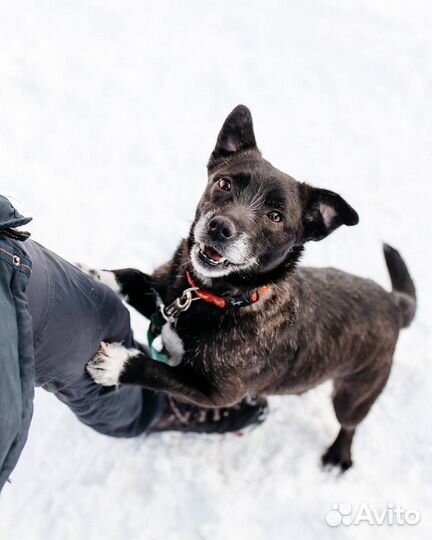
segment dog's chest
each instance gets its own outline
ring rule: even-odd
[[[161,336],[164,346],[170,357],[180,363],[184,361],[195,366],[199,365],[212,373],[219,367],[225,371],[231,366],[236,370],[240,368],[253,372],[262,370],[262,363],[275,356],[280,345],[279,336],[283,326],[287,324],[286,317],[279,317],[267,311],[263,314],[252,312],[221,312],[212,307],[208,310],[206,305],[201,309],[197,306],[193,306],[189,312],[181,314],[175,325],[168,323],[163,327]]]
[[[259,365],[262,358],[267,356],[274,346],[274,340],[268,339],[267,332],[265,328],[257,332],[257,325],[255,321],[251,323],[245,322],[239,318],[232,317],[228,315],[221,320],[216,321],[212,320],[201,324],[194,333],[189,327],[184,337],[185,357],[195,364],[199,362],[205,369],[213,373],[220,367],[225,373],[230,366],[234,369],[245,369],[250,370]],[[178,328],[181,336],[182,329]]]

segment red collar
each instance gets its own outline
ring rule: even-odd
[[[269,290],[269,286],[264,286],[248,291],[244,294],[236,296],[218,296],[204,289],[197,287],[190,273],[186,272],[189,285],[195,289],[195,294],[201,299],[216,306],[221,309],[227,309],[230,307],[241,307],[253,304],[257,302],[260,299],[261,295]]]

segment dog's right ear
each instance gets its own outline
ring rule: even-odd
[[[242,151],[252,149],[257,149],[253,127],[252,117],[249,109],[243,105],[238,105],[229,115],[226,119],[220,132],[214,149],[211,155],[207,166],[210,171],[212,169],[223,161]]]

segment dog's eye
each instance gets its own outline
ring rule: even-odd
[[[273,212],[268,213],[268,216],[271,221],[276,222],[281,222],[282,220],[282,216],[279,212],[275,211],[271,211]]]
[[[218,182],[218,184],[219,188],[225,191],[231,191],[231,181],[227,178],[221,178]]]

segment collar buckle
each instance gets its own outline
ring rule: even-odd
[[[180,296],[173,301],[173,302],[166,306],[162,303],[159,308],[162,315],[166,321],[172,323],[176,321],[180,314],[188,310],[190,307],[193,301],[197,300],[200,298],[192,296],[194,291],[199,289],[196,287],[190,287],[192,288],[185,289]]]

